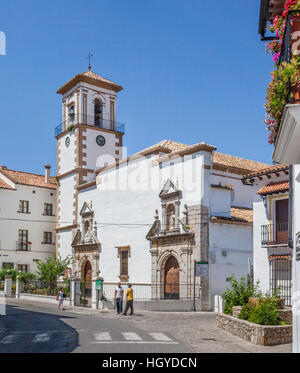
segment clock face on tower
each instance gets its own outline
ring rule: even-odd
[[[70,139],[68,136],[65,140],[65,145],[67,148],[70,144]]]
[[[98,135],[96,138],[96,143],[100,146],[106,145],[105,144],[106,140],[105,139],[102,135]]]

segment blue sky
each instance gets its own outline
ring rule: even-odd
[[[124,87],[118,98],[117,120],[126,124],[126,133],[124,139],[129,155],[164,139],[191,144],[204,141],[217,147],[218,151],[259,161],[271,163],[272,146],[267,143],[267,135],[263,121],[264,115],[265,92],[272,68],[272,58],[265,54],[265,47],[258,34],[259,0],[210,1],[206,0],[80,0],[64,1],[16,0],[8,2],[0,1],[0,31],[5,32],[7,40],[7,56],[0,55],[0,96],[1,130],[0,164],[19,170],[42,173],[44,164],[52,163],[54,175],[56,171],[56,141],[54,137],[54,127],[61,122],[61,98],[55,91],[76,74],[87,70],[88,62],[86,57],[89,51],[93,52],[92,70]]]

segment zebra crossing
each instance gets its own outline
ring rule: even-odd
[[[146,334],[146,338],[144,338],[136,332],[120,332],[120,335],[118,339],[114,340],[109,332],[95,332],[94,335],[94,341],[91,341],[92,344],[105,344],[109,343],[116,344],[178,344],[178,342],[173,340],[169,337],[163,333],[159,332],[148,332],[142,334]]]
[[[137,332],[120,332],[112,334],[108,331],[100,331],[94,333],[90,338],[90,343],[93,344],[180,344],[161,332],[142,332],[142,334],[138,334]],[[17,332],[13,332],[3,337],[0,341],[0,345],[17,344],[22,340],[26,339],[26,343],[31,344],[38,344],[49,343],[54,340],[65,341],[70,341],[77,338],[77,333],[70,331],[53,330],[51,331],[35,331]],[[87,330],[81,330],[77,332],[87,332]]]

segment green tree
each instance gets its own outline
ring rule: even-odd
[[[43,261],[38,261],[37,264],[37,273],[39,277],[40,280],[46,282],[53,282],[57,281],[58,277],[62,276],[73,261],[72,257],[68,255],[65,259],[52,257],[49,257],[45,262]]]

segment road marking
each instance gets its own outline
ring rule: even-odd
[[[172,341],[172,339],[165,335],[165,334],[157,332],[153,333],[150,333],[148,334],[156,340],[159,341]]]
[[[131,332],[122,332],[122,334],[127,341],[142,341],[142,339],[137,333]]]
[[[30,333],[34,334],[39,333],[66,333],[81,332],[85,332],[88,330],[65,330],[59,329],[61,330],[52,330],[34,331],[29,331],[15,332],[11,332],[11,334],[25,334]]]
[[[154,341],[92,341],[91,344],[179,344],[178,342],[170,341],[172,342]]]
[[[112,337],[111,337],[109,332],[98,332],[100,333],[95,333],[94,335],[96,340],[99,341],[111,341],[112,339]]]
[[[16,336],[12,334],[10,334],[6,336],[0,341],[1,344],[6,344],[15,343],[16,341]]]
[[[48,342],[50,340],[50,336],[49,333],[41,333],[39,334],[38,334],[33,338],[32,343],[44,342]]]

